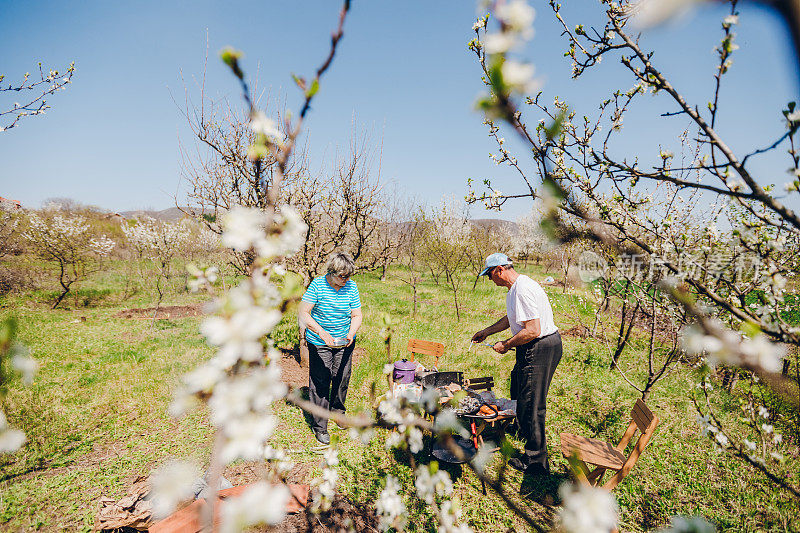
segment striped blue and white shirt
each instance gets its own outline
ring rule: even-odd
[[[351,310],[361,308],[360,295],[355,282],[350,278],[338,292],[331,286],[324,275],[314,279],[303,296],[301,300],[313,305],[310,315],[324,330],[334,337],[347,337],[351,323]],[[326,343],[314,332],[308,327],[305,334],[307,342],[323,347]]]

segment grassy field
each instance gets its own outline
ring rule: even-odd
[[[181,375],[212,354],[198,332],[200,317],[156,320],[114,317],[122,310],[153,305],[155,297],[143,291],[124,301],[119,296],[124,281],[111,269],[66,302],[72,309],[50,311],[44,292],[0,297],[0,319],[14,315],[20,320],[20,336],[43,366],[31,387],[14,384],[6,403],[10,423],[25,430],[30,440],[18,454],[0,459],[0,526],[1,530],[85,531],[91,529],[101,494],[119,498],[132,481],[171,457],[190,458],[206,466],[210,452],[211,433],[202,410],[176,421],[166,414],[172,391]],[[704,515],[722,531],[800,531],[800,505],[751,468],[714,450],[709,440],[699,435],[690,396],[698,379],[687,366],[659,383],[647,403],[663,422],[631,475],[615,491],[620,506],[622,530],[647,531],[665,526],[672,515]],[[421,284],[417,317],[411,316],[411,290],[391,273],[385,282],[372,274],[357,275],[365,317],[358,344],[367,352],[354,369],[347,406],[353,412],[370,408],[373,384],[380,393],[387,389],[380,372],[386,358],[379,322],[380,312],[388,312],[398,324],[393,339],[392,358],[402,357],[408,338],[436,340],[446,344],[440,369],[463,371],[469,377],[494,375],[500,392],[507,395],[514,354],[497,355],[486,346],[467,352],[470,335],[503,315],[505,291],[483,280],[473,292],[465,273],[461,321],[457,322],[450,292],[428,278]],[[554,476],[541,486],[525,486],[517,472],[511,472],[507,485],[525,507],[546,521],[550,516],[557,486],[567,475],[567,466],[559,450],[558,435],[562,430],[616,441],[627,426],[630,409],[638,394],[609,367],[609,348],[596,340],[565,337],[564,357],[555,374],[549,395],[547,430]],[[382,488],[378,479],[387,472],[408,481],[412,474],[405,455],[384,453],[381,433],[366,446],[351,441],[343,447],[340,490],[355,503],[370,505]],[[479,482],[470,471],[452,468],[455,486],[465,517],[476,531],[526,530],[522,522],[505,509],[495,495],[483,496]],[[320,458],[315,452],[315,442],[299,411],[282,403],[278,408],[282,426],[276,438],[291,451],[298,466],[294,478],[309,480],[319,469]],[[594,310],[583,292],[548,287],[558,325],[564,331],[578,322],[591,325]],[[413,497],[413,484],[406,484],[405,497],[412,531],[435,531],[432,514]],[[737,423],[739,401],[716,388],[712,398],[729,423]],[[642,381],[643,363],[634,351],[625,353],[620,364],[635,380]],[[277,336],[278,343],[290,343],[296,334],[294,316],[287,316]],[[797,448],[787,445],[785,470],[798,485]],[[209,298],[182,293],[170,296],[164,305],[195,305]],[[538,280],[549,274],[536,267],[523,270]],[[335,436],[347,440],[346,431],[331,430]],[[497,457],[489,471],[498,469]]]

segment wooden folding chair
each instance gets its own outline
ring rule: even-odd
[[[562,453],[567,457],[576,457],[580,466],[583,470],[589,484],[593,486],[599,486],[607,469],[616,472],[602,487],[611,491],[631,470],[648,443],[660,421],[640,398],[635,404],[631,413],[632,420],[618,445],[614,446],[609,443],[601,440],[584,437],[565,432],[560,434]],[[630,455],[626,458],[623,454],[638,428],[641,433]],[[595,465],[594,470],[589,470],[587,463]]]
[[[434,369],[438,370],[438,364],[439,358],[444,354],[444,344],[432,341],[428,341],[417,339],[409,339],[408,346],[408,351],[411,352],[410,361],[415,361],[415,354],[426,355],[430,355],[435,356]]]

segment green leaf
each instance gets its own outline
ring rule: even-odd
[[[233,48],[234,47],[227,46],[221,50],[220,55],[223,62],[230,67],[233,72],[238,78],[242,79],[244,75],[238,64],[238,60],[243,56],[242,52]]]
[[[567,109],[563,109],[558,115],[553,122],[549,126],[545,128],[546,137],[548,141],[552,141],[560,132],[567,114]]]
[[[310,99],[311,98],[318,92],[319,88],[319,80],[315,78],[312,82],[310,87],[306,93],[306,98]]]
[[[305,79],[301,77],[294,74],[292,74],[292,78],[297,85],[301,90],[305,91],[307,86],[306,81]]]
[[[0,353],[6,352],[10,346],[15,336],[17,328],[17,323],[15,318],[9,318],[0,323]]]

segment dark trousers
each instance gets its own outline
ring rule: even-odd
[[[355,341],[350,346],[338,348],[314,345],[308,342],[309,356],[309,397],[311,402],[331,411],[344,413],[345,409],[345,403],[352,367],[352,353],[355,345]],[[328,418],[312,416],[312,429],[327,431]]]
[[[516,348],[516,364],[511,374],[511,398],[517,400],[517,419],[520,437],[526,441],[524,455],[520,458],[530,471],[549,471],[545,429],[546,399],[551,381],[556,368],[562,357],[562,343],[560,333],[556,333],[537,339]]]

